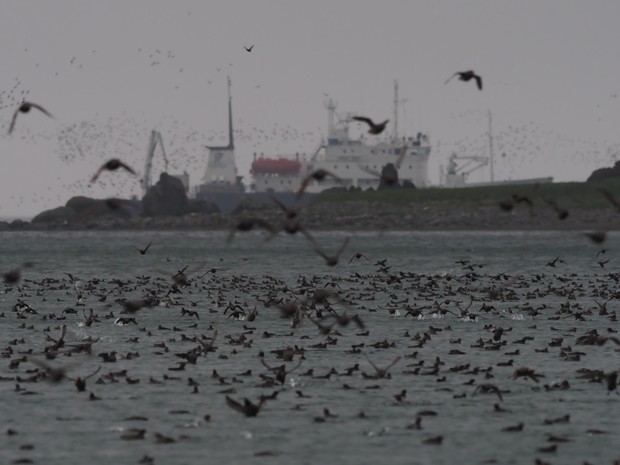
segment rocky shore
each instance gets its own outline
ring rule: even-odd
[[[604,231],[620,229],[620,199],[620,177],[613,177],[599,181],[580,183],[559,183],[523,186],[505,185],[456,189],[405,189],[377,191],[333,190],[324,192],[305,207],[300,207],[299,222],[307,230],[419,230],[592,230]],[[207,201],[188,199],[183,186],[178,179],[162,173],[158,183],[150,189],[143,199],[92,199],[84,197],[73,197],[63,206],[43,212],[30,221],[0,222],[0,231],[117,230],[226,230],[238,223],[241,218],[260,218],[280,229],[285,223],[285,216],[280,208],[267,198],[266,203],[250,196],[243,199],[233,214],[222,214],[215,205]]]
[[[495,202],[472,205],[442,201],[394,205],[384,202],[353,201],[337,202],[319,202],[303,210],[299,218],[300,223],[309,230],[348,230],[353,231],[376,230],[594,230],[620,230],[619,214],[609,208],[572,208],[566,220],[560,220],[552,209],[543,206],[531,209],[520,206],[509,212],[502,211]],[[159,216],[155,217],[112,215],[105,215],[58,221],[32,222],[17,220],[10,223],[0,221],[0,231],[116,230],[226,230],[244,217],[259,217],[276,226],[284,224],[284,215],[277,207],[265,206],[241,211],[233,215],[217,213],[193,213],[176,216]]]

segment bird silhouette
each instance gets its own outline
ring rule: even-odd
[[[396,357],[391,363],[384,368],[380,368],[375,365],[370,359],[366,354],[366,357],[367,360],[375,370],[376,372],[376,378],[390,378],[389,371],[402,357],[400,356]]]
[[[15,111],[12,118],[8,133],[11,134],[15,127],[17,117],[19,113],[28,113],[33,108],[37,109],[52,119],[54,117],[45,109],[41,106],[37,104],[30,102],[24,101]]]
[[[473,79],[476,81],[477,86],[479,90],[482,90],[483,85],[482,84],[482,78],[473,71],[469,70],[470,71],[458,72],[454,73],[451,77],[446,80],[445,83],[446,84],[457,75],[461,81],[467,82]]]
[[[255,404],[245,397],[243,404],[235,400],[228,396],[226,396],[226,402],[229,407],[243,414],[247,417],[256,417],[265,404],[266,402],[266,398],[261,396],[259,403]]]
[[[296,199],[299,199],[303,194],[306,188],[310,181],[314,180],[321,181],[327,177],[327,176],[331,176],[339,182],[342,182],[342,179],[328,171],[320,168],[316,170],[310,174],[303,180],[301,185],[299,189],[296,194]]]
[[[619,214],[620,212],[620,201],[617,200],[609,190],[602,188],[598,188],[598,189],[612,205]]]
[[[141,255],[145,255],[149,249],[152,243],[152,241],[143,249],[136,248],[139,252]]]
[[[325,260],[327,265],[331,267],[338,265],[339,258],[341,254],[349,243],[350,239],[348,236],[344,240],[341,246],[338,250],[334,255],[330,256],[323,252],[316,244],[311,242],[312,247],[316,253],[322,256]]]
[[[245,47],[244,45],[244,49],[248,52],[252,52],[253,48],[254,48],[254,44],[249,47]]]
[[[358,121],[363,122],[369,125],[368,133],[375,135],[381,134],[384,130],[389,120],[386,120],[380,123],[374,123],[370,118],[362,116],[353,116],[352,119]]]
[[[114,171],[118,169],[118,168],[122,168],[134,175],[136,174],[134,170],[126,164],[118,159],[111,159],[103,164],[96,173],[91,179],[90,182],[92,183],[96,181],[101,173],[106,170],[110,171]]]

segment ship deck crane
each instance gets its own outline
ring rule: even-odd
[[[145,168],[143,182],[143,186],[144,194],[146,194],[151,186],[151,178],[152,164],[155,153],[155,151],[158,145],[161,149],[165,164],[165,171],[168,172],[168,158],[167,158],[161,134],[159,131],[153,130],[151,133],[149,144],[147,151],[147,155],[145,164]]]
[[[489,157],[481,156],[458,156],[453,153],[449,159],[447,170],[447,174],[458,175],[462,175],[466,177],[471,173],[489,164]],[[456,160],[467,160],[462,166],[457,166]]]

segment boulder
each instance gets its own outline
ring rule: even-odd
[[[190,199],[189,202],[188,213],[198,213],[205,214],[220,213],[220,211],[216,204],[212,202],[206,200]]]
[[[76,211],[66,206],[59,207],[49,210],[47,210],[35,216],[32,220],[32,224],[43,223],[57,223],[69,221],[75,219],[76,215]]]
[[[75,214],[74,219],[81,220],[88,220],[105,216],[117,218],[128,219],[133,216],[132,211],[135,207],[132,201],[119,199],[94,199],[81,196],[71,198],[66,204],[66,207],[72,210]]]
[[[179,216],[189,212],[189,201],[183,184],[180,179],[171,176],[166,173],[162,173],[157,183],[150,188],[142,200],[143,215],[151,217],[158,216]]]
[[[383,168],[381,172],[381,177],[379,185],[377,189],[380,190],[391,189],[395,189],[400,188],[398,181],[398,171],[393,163],[387,163]]]
[[[266,199],[264,200],[258,197],[254,196],[243,196],[237,205],[232,211],[231,213],[235,214],[243,212],[255,212],[273,209],[274,207],[274,203]]]
[[[22,220],[16,219],[10,223],[10,226],[11,230],[29,230],[30,228],[30,223]]]
[[[68,200],[65,206],[70,209],[74,211],[78,216],[83,213],[89,209],[91,209],[101,202],[100,200],[90,198],[83,196],[76,196]]]
[[[601,168],[596,170],[588,177],[587,182],[591,182],[602,181],[611,178],[620,176],[620,161],[615,163],[614,167],[610,168]]]

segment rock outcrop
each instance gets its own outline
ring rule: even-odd
[[[62,206],[49,210],[47,210],[37,215],[32,219],[32,223],[69,222],[76,218],[76,213],[73,209],[66,206]]]
[[[179,216],[189,212],[189,201],[183,183],[178,179],[165,173],[162,173],[157,183],[148,190],[142,201],[143,209],[143,215],[151,217],[162,216]]]
[[[66,205],[45,211],[35,216],[32,220],[32,224],[41,223],[64,223],[78,221],[88,221],[92,219],[103,217],[108,217],[122,219],[128,219],[140,212],[140,203],[136,200],[108,199],[94,199],[82,196],[76,196],[67,201]]]
[[[592,174],[588,177],[587,182],[591,182],[602,181],[611,178],[616,177],[620,177],[620,160],[611,168],[601,168],[596,170],[592,172]]]

